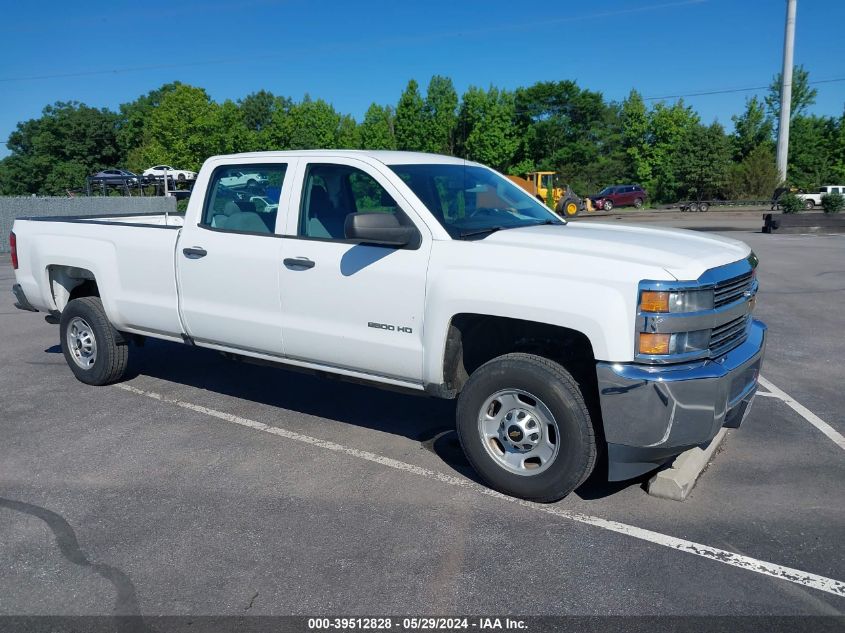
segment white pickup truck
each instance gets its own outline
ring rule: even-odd
[[[835,193],[845,195],[845,186],[837,185],[827,185],[819,188],[818,191],[809,193],[800,193],[796,196],[803,201],[805,209],[813,209],[814,207],[822,205],[822,198],[826,195]]]
[[[457,431],[468,460],[490,487],[527,499],[549,502],[566,496],[588,477],[603,452],[611,480],[637,477],[689,448],[707,442],[723,427],[740,425],[755,394],[766,338],[766,326],[753,318],[756,258],[745,243],[687,231],[563,221],[511,181],[485,166],[450,157],[405,152],[297,151],[211,157],[202,167],[185,215],[16,219],[11,240],[18,308],[48,312],[48,321],[60,324],[61,347],[72,372],[84,383],[101,385],[122,379],[130,347],[146,336],[215,349],[245,360],[270,361],[443,398],[457,398]],[[254,186],[244,190],[234,174],[257,174]]]

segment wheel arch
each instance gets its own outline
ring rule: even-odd
[[[57,311],[61,313],[70,301],[77,298],[87,296],[95,296],[100,297],[100,292],[95,275],[91,270],[74,266],[62,265],[48,265],[47,272],[51,294]]]
[[[595,355],[589,337],[582,332],[563,326],[517,318],[464,312],[454,315],[449,323],[442,359],[442,383],[427,389],[435,395],[451,398],[459,393],[473,371],[493,358],[516,352],[529,353],[557,362],[570,371],[582,385],[586,398],[596,390]]]

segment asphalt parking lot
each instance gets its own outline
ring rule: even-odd
[[[782,398],[761,394],[741,429],[733,430],[685,503],[648,497],[640,480],[609,484],[596,475],[568,498],[546,507],[485,494],[463,458],[453,431],[454,404],[392,393],[272,368],[233,363],[210,351],[155,341],[131,350],[130,377],[122,386],[91,388],[74,380],[58,348],[58,329],[36,315],[14,310],[11,293],[2,291],[0,303],[0,614],[125,615],[353,615],[400,614],[841,615],[845,612],[845,450]],[[760,257],[758,314],[771,328],[763,376],[839,434],[845,434],[845,362],[845,236],[763,235],[748,226],[720,218],[719,232],[749,242]],[[0,288],[11,288],[13,271],[0,266]]]

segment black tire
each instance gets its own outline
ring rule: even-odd
[[[813,209],[815,205],[813,200],[808,199],[804,201],[804,208],[808,210]]]
[[[185,174],[181,173],[179,175],[178,173],[177,179],[178,181],[183,182],[186,180]]]
[[[60,327],[60,343],[66,362],[78,380],[89,385],[105,385],[118,381],[124,376],[128,362],[128,347],[108,320],[99,297],[82,297],[69,302],[61,314]],[[81,323],[75,318],[88,326],[95,342],[95,352],[92,363],[89,367],[83,367],[75,358],[76,353],[72,350],[69,332],[72,323]]]
[[[698,212],[699,210],[699,206],[697,202],[690,202],[688,206],[688,211],[691,212]]]
[[[546,358],[524,353],[511,353],[491,360],[473,372],[460,394],[457,407],[457,432],[464,452],[471,465],[488,486],[505,494],[537,502],[552,502],[565,497],[587,479],[595,465],[597,451],[595,433],[585,401],[576,381],[562,366]],[[518,474],[499,464],[485,447],[480,430],[482,408],[491,396],[509,388],[532,395],[548,408],[554,419],[559,435],[556,442],[558,449],[546,468],[536,474]]]
[[[580,211],[580,206],[578,200],[571,198],[565,198],[560,200],[557,206],[557,213],[566,218],[576,217]]]
[[[614,207],[614,203],[610,200],[605,200],[603,204],[603,210],[607,211],[611,211]]]
[[[705,202],[700,202],[698,205],[698,211],[701,212],[708,212],[709,210],[709,203]]]
[[[249,179],[246,184],[249,189],[252,189],[256,187],[257,183],[257,181],[253,179]]]
[[[635,198],[634,203],[634,207],[637,209],[641,209],[643,205],[643,201],[642,198]]]

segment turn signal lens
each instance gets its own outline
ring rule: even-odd
[[[654,291],[644,291],[641,293],[640,306],[641,311],[646,312],[669,312],[669,298],[670,292]]]
[[[671,334],[665,333],[640,333],[638,346],[639,354],[650,355],[660,355],[669,353]]]

